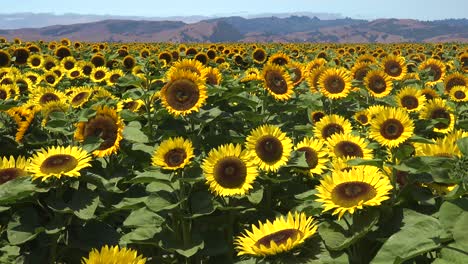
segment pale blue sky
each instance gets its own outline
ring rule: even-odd
[[[224,15],[245,15],[263,13],[273,13],[296,12],[338,13],[344,16],[369,19],[382,18],[408,18],[426,20],[430,20],[450,18],[468,18],[468,0],[355,0],[234,0],[228,1],[214,0],[97,0],[3,0],[1,13],[30,12],[49,12],[59,14],[68,13],[149,16]]]

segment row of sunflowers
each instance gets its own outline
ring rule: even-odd
[[[458,43],[436,44],[365,44],[163,43],[84,43],[70,40],[25,42],[20,39],[0,39],[0,263],[353,263],[467,263],[468,184],[468,46]]]

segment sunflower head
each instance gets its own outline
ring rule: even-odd
[[[119,248],[119,246],[114,246],[110,247],[106,245],[99,250],[94,249],[90,252],[88,258],[83,258],[81,264],[146,264],[146,259],[142,255],[138,255],[137,251],[123,247],[124,248]]]
[[[426,100],[425,96],[423,95],[421,90],[415,87],[409,86],[407,86],[400,90],[395,97],[398,106],[402,108],[404,108],[409,112],[416,112],[421,110]]]
[[[301,244],[308,238],[314,235],[317,230],[317,225],[312,217],[308,217],[303,213],[299,213],[295,212],[293,215],[290,211],[286,217],[282,216],[276,218],[273,222],[267,221],[264,223],[259,222],[258,226],[252,225],[252,231],[247,231],[243,234],[235,239],[236,248],[238,252],[238,255],[269,256],[289,251]]]
[[[16,159],[12,156],[8,157],[10,158],[5,157],[1,158],[0,161],[0,185],[8,181],[15,179],[15,178],[25,176],[29,174],[26,172],[26,168],[29,164],[29,160],[22,156],[17,157]]]
[[[401,56],[389,55],[382,60],[381,65],[382,68],[385,73],[391,78],[395,80],[400,80],[406,75],[407,71],[406,65],[405,62],[405,58]]]
[[[397,147],[404,142],[413,135],[414,128],[414,124],[412,120],[406,111],[399,108],[395,108],[389,107],[377,115],[371,122],[371,127],[370,131],[369,136],[378,142],[382,145],[391,148]]]
[[[329,155],[335,159],[337,158],[344,159],[356,158],[369,159],[373,159],[372,150],[368,147],[368,143],[362,138],[358,136],[353,135],[349,133],[347,134],[340,133],[338,134],[334,134],[328,138],[327,143],[329,147]]]
[[[381,98],[384,97],[390,93],[393,88],[393,84],[391,79],[384,71],[380,70],[372,70],[370,71],[369,71],[364,79],[364,84],[368,90],[371,95],[377,98]]]
[[[332,216],[338,214],[339,219],[347,212],[352,214],[359,209],[363,209],[364,206],[377,206],[389,198],[389,193],[392,188],[390,180],[380,172],[378,168],[370,166],[356,166],[343,171],[336,170],[330,175],[324,177],[317,189],[318,193],[316,197],[320,197],[315,201],[321,202],[325,211],[333,210]]]
[[[278,127],[271,125],[262,125],[252,131],[246,140],[247,149],[253,153],[253,160],[262,170],[271,171],[277,171],[279,168],[287,163],[292,150],[292,140],[283,132]]]
[[[251,154],[249,151],[241,149],[241,145],[227,144],[229,145],[223,145],[210,151],[207,158],[203,160],[202,168],[204,172],[206,180],[210,190],[217,195],[223,196],[244,195],[251,189],[253,188],[252,184],[258,174],[256,164],[251,159]]]
[[[341,116],[333,114],[334,115],[326,115],[317,122],[315,123],[314,132],[315,137],[320,139],[327,140],[331,135],[336,134],[344,133],[346,134],[351,133],[352,130],[351,123],[346,119]]]
[[[190,161],[194,156],[192,143],[190,140],[179,137],[171,138],[163,141],[155,151],[152,158],[152,164],[161,168],[169,170],[176,170],[185,167]]]
[[[420,118],[428,120],[438,119],[442,119],[444,121],[437,122],[434,126],[433,131],[446,134],[453,130],[455,122],[455,116],[452,109],[446,104],[446,100],[440,98],[436,98],[432,100],[429,100],[422,109],[420,113]]]
[[[263,69],[262,74],[265,89],[277,100],[286,100],[290,98],[293,92],[293,85],[290,76],[281,66],[273,64],[266,64]]]
[[[435,84],[439,82],[443,81],[446,73],[446,68],[445,64],[441,61],[437,59],[430,58],[421,63],[418,68],[420,72],[427,72],[426,83],[426,84],[431,85]]]
[[[468,76],[467,78],[464,74],[457,72],[446,76],[444,83],[445,84],[445,88],[444,90],[446,94],[450,94],[451,89],[455,87],[456,86],[463,86],[468,87]]]
[[[65,177],[79,177],[81,169],[91,166],[90,161],[92,159],[88,152],[76,146],[70,146],[66,147],[60,146],[55,147],[50,147],[46,149],[43,148],[39,151],[35,153],[31,159],[31,164],[26,168],[33,178],[44,181],[52,177],[58,178]]]
[[[330,68],[323,71],[320,75],[318,82],[320,90],[327,98],[334,99],[338,99],[347,97],[351,89],[351,77],[348,71],[342,68]]]
[[[304,152],[306,161],[309,168],[307,172],[309,175],[318,174],[322,174],[327,168],[326,164],[328,160],[324,142],[319,139],[309,138],[305,138],[295,146],[295,150],[299,152]]]
[[[449,96],[450,94],[450,99],[455,102],[468,102],[468,86],[454,86],[450,91]]]

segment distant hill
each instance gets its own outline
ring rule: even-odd
[[[116,42],[255,42],[308,42],[369,43],[377,42],[381,43],[402,42],[468,42],[468,19],[430,21],[422,21],[406,19],[380,19],[371,21],[345,18],[329,20],[322,20],[316,17],[302,16],[292,16],[284,18],[272,17],[252,18],[248,19],[238,16],[230,17],[207,19],[194,23],[189,24],[181,21],[146,21],[124,20],[107,20],[89,23],[8,30],[0,30],[0,35],[10,39],[18,37],[24,40],[57,40],[61,38],[93,42],[107,41]]]

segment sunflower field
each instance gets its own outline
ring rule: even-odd
[[[468,263],[468,45],[456,43],[432,44],[385,44],[147,43],[83,43],[68,40],[27,42],[0,38],[0,263],[83,263],[87,264],[200,263],[437,263]]]

